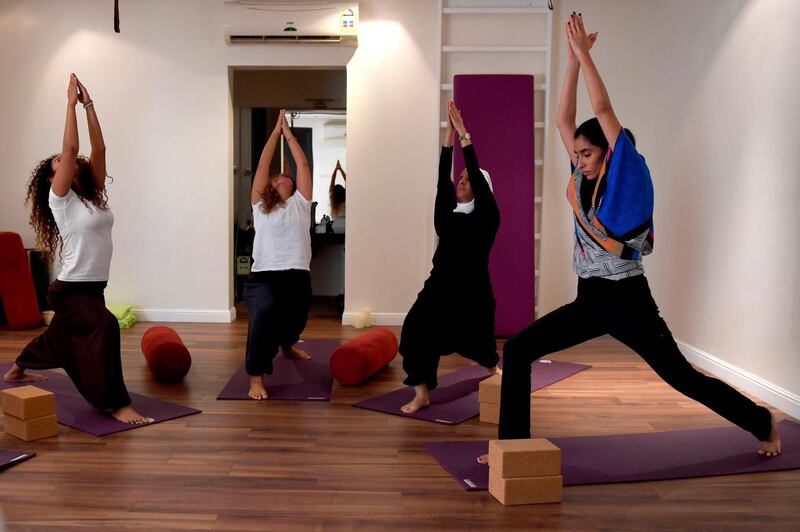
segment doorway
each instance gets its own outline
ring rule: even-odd
[[[313,299],[310,315],[340,319],[344,308],[344,245],[346,234],[346,123],[346,71],[343,67],[336,69],[276,69],[234,68],[230,70],[233,108],[233,179],[234,183],[233,218],[233,260],[232,269],[234,303],[238,316],[246,316],[246,308],[242,300],[243,288],[252,267],[252,248],[255,237],[250,192],[261,152],[282,108],[286,110],[286,114],[293,132],[307,156],[313,176],[312,214],[310,224],[312,248],[311,274]],[[270,163],[270,175],[278,173],[284,160],[291,174],[295,176],[294,163],[284,140]]]

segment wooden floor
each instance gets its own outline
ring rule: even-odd
[[[492,438],[497,428],[474,419],[453,428],[352,408],[354,401],[397,388],[404,377],[399,356],[383,374],[361,388],[335,387],[331,403],[218,401],[214,398],[243,359],[247,322],[240,320],[232,324],[174,324],[193,354],[192,370],[181,385],[160,385],[150,379],[138,344],[149,323],[123,331],[123,362],[129,390],[203,409],[202,414],[97,439],[59,424],[59,437],[27,443],[2,433],[1,448],[38,452],[38,457],[0,473],[0,497],[9,530],[123,530],[424,530],[664,530],[800,530],[800,471],[682,480],[565,488],[563,504],[503,508],[486,492],[465,493],[420,446],[432,440]],[[550,358],[593,364],[593,368],[536,393],[534,422],[539,436],[592,435],[723,426],[727,422],[668,388],[636,355],[611,339],[601,338]],[[349,339],[358,332],[330,318],[314,318],[306,329],[305,338]],[[15,332],[0,328],[0,362],[11,361],[38,331]],[[453,355],[442,360],[441,374],[469,363]]]

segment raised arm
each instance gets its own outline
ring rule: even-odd
[[[448,214],[452,212],[456,205],[456,194],[451,174],[452,166],[452,162],[454,130],[452,122],[448,119],[448,125],[442,145],[440,156],[436,198],[435,200],[434,223],[436,233],[441,237],[445,228],[445,224]]]
[[[281,129],[284,119],[284,110],[282,109],[279,114],[278,121],[262,151],[251,189],[251,204],[256,204],[261,198],[267,186],[269,178],[269,169],[276,147],[281,135]]]
[[[68,102],[62,148],[59,163],[51,184],[51,189],[57,196],[62,197],[66,196],[70,189],[75,175],[75,169],[79,146],[76,112],[75,107],[78,101],[78,88],[76,75],[71,74],[68,87],[67,98]]]
[[[311,201],[313,196],[313,182],[309,165],[306,157],[296,138],[292,133],[284,114],[283,119],[282,126],[283,134],[286,138],[293,158],[296,164],[297,171],[296,182],[297,191],[308,201]]]
[[[329,195],[332,194],[335,184],[337,172],[341,172],[345,181],[346,181],[346,176],[340,164],[340,160],[337,160],[336,166],[331,176],[329,188]]]
[[[577,156],[574,151],[574,135],[576,128],[576,94],[580,64],[573,50],[569,40],[569,29],[566,22],[564,26],[568,55],[568,62],[561,91],[557,113],[557,127],[568,155],[573,164],[577,164]],[[591,46],[597,38],[597,33],[591,33],[589,37]]]
[[[453,125],[461,140],[462,151],[469,180],[475,200],[475,212],[483,212],[491,214],[497,212],[499,213],[495,198],[483,174],[480,170],[476,153],[472,144],[471,139],[465,138],[467,130],[459,110],[453,101],[450,101],[448,105],[448,112],[449,118]]]
[[[584,78],[590,98],[593,111],[599,122],[609,146],[613,147],[621,130],[621,125],[614,112],[608,93],[589,52],[592,42],[584,27],[582,16],[573,12],[567,24],[569,41],[583,70]]]
[[[86,111],[91,149],[90,158],[90,166],[98,189],[103,190],[105,186],[106,173],[106,148],[94,104],[85,87],[76,76],[77,85],[79,90],[78,99]]]

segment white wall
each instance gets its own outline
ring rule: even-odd
[[[436,2],[425,0],[405,1],[360,2],[359,48],[348,66],[348,122],[347,141],[348,161],[346,267],[346,302],[345,319],[365,308],[371,309],[377,320],[397,321],[408,311],[430,268],[432,241],[432,210],[436,179],[439,133],[436,127],[436,105],[440,90],[436,85],[437,29]]]
[[[793,268],[800,258],[800,239],[796,235],[800,186],[792,156],[800,142],[800,63],[794,26],[800,18],[800,4],[791,0],[728,0],[719,2],[614,0],[598,2],[559,1],[561,22],[570,11],[582,11],[589,30],[601,32],[594,54],[620,120],[634,131],[654,177],[656,193],[656,252],[644,262],[660,310],[690,359],[800,417],[800,359],[797,355],[800,282]],[[563,200],[567,160],[553,127],[546,173],[540,304],[545,312],[574,297],[575,277],[571,270],[571,224],[569,208]],[[561,34],[557,34],[557,78],[551,88],[557,92],[565,67],[566,55]],[[579,86],[579,121],[591,115],[582,80]]]

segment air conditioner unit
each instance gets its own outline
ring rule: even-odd
[[[357,45],[358,17],[358,2],[297,0],[293,1],[259,0],[226,0],[224,7],[224,30],[226,42],[231,45],[246,44],[296,44],[300,43]]]

